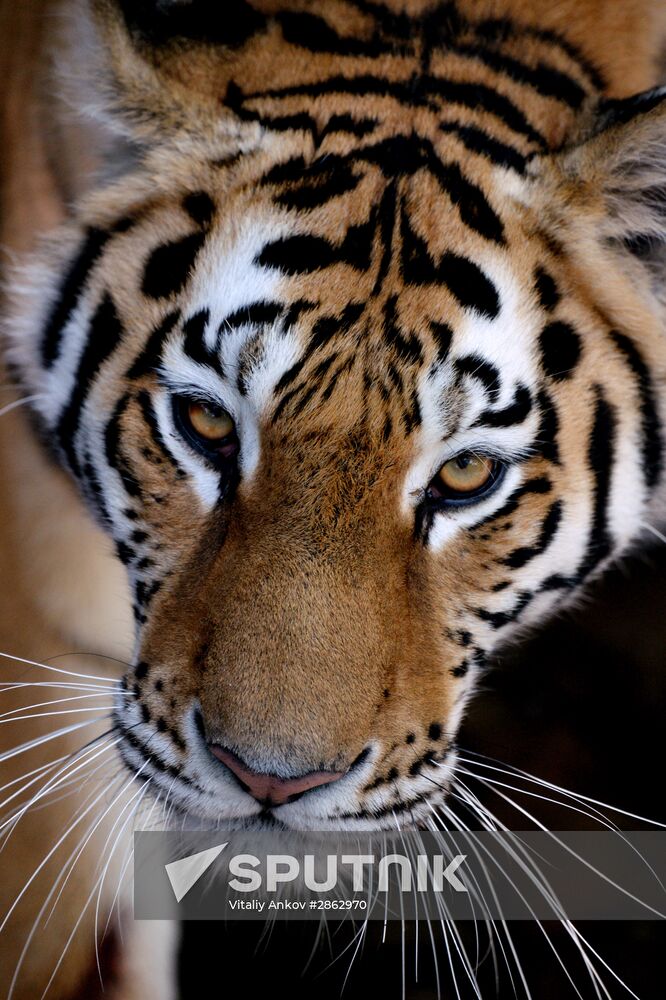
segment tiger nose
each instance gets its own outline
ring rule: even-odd
[[[292,778],[283,778],[277,775],[253,770],[233,752],[216,744],[210,744],[211,751],[234,775],[245,791],[263,805],[278,806],[294,800],[307,791],[335,781],[343,777],[345,772],[325,771],[314,771]]]

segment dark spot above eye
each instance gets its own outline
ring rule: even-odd
[[[158,247],[152,252],[145,266],[142,285],[143,294],[150,298],[157,299],[166,298],[181,291],[189,277],[197,256],[205,240],[205,233],[197,232],[177,241],[171,242]]]
[[[216,209],[215,204],[209,194],[202,191],[189,194],[185,198],[183,202],[183,207],[193,221],[203,228],[210,223]]]
[[[543,267],[539,266],[536,270],[534,279],[535,287],[541,306],[547,311],[552,311],[558,304],[560,300],[560,294],[553,278]]]
[[[540,336],[540,344],[542,359],[542,363],[545,373],[554,380],[559,381],[570,378],[579,360],[581,352],[581,342],[578,334],[571,325],[561,322],[553,322],[544,327]]]
[[[390,691],[387,687],[383,692],[383,696],[385,699],[390,697]]]

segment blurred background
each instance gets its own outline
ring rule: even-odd
[[[625,561],[591,589],[583,607],[555,621],[516,651],[505,655],[493,665],[460,736],[460,748],[515,766],[554,783],[628,811],[666,824],[664,727],[666,723],[666,547],[655,546]],[[397,922],[388,925],[385,941],[383,925],[371,926],[358,952],[347,927],[329,924],[329,934],[318,941],[313,923],[278,923],[268,937],[260,924],[210,924],[185,924],[181,956],[181,1000],[217,997],[222,991],[228,955],[245,996],[264,996],[277,989],[292,1000],[381,997],[385,1000],[434,1000],[440,997],[465,999],[476,995],[455,957],[458,985],[453,985],[441,929],[433,925],[438,968],[433,961],[433,948],[426,925],[401,927]],[[580,928],[593,947],[641,1000],[662,1000],[666,994],[664,966],[665,922],[581,923]],[[577,995],[537,924],[513,923],[509,928],[534,1000],[573,1000]],[[594,822],[566,807],[503,788],[499,789],[552,830],[596,829]],[[564,930],[548,923],[543,927],[568,969],[583,999],[597,996]],[[516,992],[500,955],[498,982],[490,955],[480,963],[478,979],[483,1000],[512,998]],[[468,780],[477,795],[510,829],[530,829],[527,818],[480,781]],[[605,809],[607,815],[623,829],[650,829],[648,825]],[[475,933],[472,925],[458,924],[468,952],[475,955]],[[614,999],[631,996],[607,973],[608,996]],[[514,966],[517,996],[525,996]],[[481,954],[488,946],[481,929]],[[523,784],[528,791],[540,791],[535,785]]]

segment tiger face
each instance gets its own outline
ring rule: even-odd
[[[424,822],[446,793],[456,761],[455,737],[467,702],[489,656],[558,607],[633,540],[657,509],[662,467],[660,393],[665,364],[662,305],[652,271],[663,226],[658,210],[655,144],[664,151],[666,113],[661,91],[625,101],[606,101],[600,73],[564,36],[508,21],[469,20],[449,5],[367,5],[240,4],[236,38],[217,38],[219,23],[199,5],[92,5],[106,66],[107,114],[130,134],[135,150],[133,168],[91,194],[43,254],[27,293],[18,294],[9,354],[21,382],[35,395],[36,419],[52,452],[74,477],[127,567],[134,598],[137,649],[114,713],[123,758],[186,812],[225,823],[274,821],[299,830],[372,828]]]

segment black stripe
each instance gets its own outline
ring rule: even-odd
[[[616,419],[613,409],[603,396],[601,388],[596,386],[596,398],[593,423],[588,446],[588,462],[595,481],[593,510],[586,554],[576,574],[578,580],[582,581],[611,553],[612,545],[608,530],[608,507],[610,496],[611,479],[615,450]]]
[[[535,440],[533,444],[537,453],[547,460],[559,465],[559,447],[558,443],[559,425],[558,414],[554,403],[549,395],[542,389],[537,396],[538,404],[541,414],[540,426]]]
[[[108,465],[117,471],[122,480],[124,488],[130,497],[141,497],[142,491],[140,484],[130,468],[121,452],[120,443],[120,427],[121,421],[132,399],[130,393],[125,393],[118,402],[106,426],[104,434],[105,457]]]
[[[142,283],[142,293],[150,298],[157,299],[166,298],[181,291],[189,278],[197,257],[206,239],[206,233],[202,231],[187,236],[179,240],[161,245],[152,251],[145,265]]]
[[[348,359],[340,364],[330,375],[328,385],[322,390],[321,399],[322,403],[326,402],[332,394],[336,386],[338,378],[343,374],[353,368],[356,356],[353,353]]]
[[[554,538],[560,523],[562,514],[562,502],[558,500],[551,504],[542,525],[537,541],[531,546],[520,547],[514,550],[506,557],[502,559],[501,563],[514,569],[522,567],[534,558],[542,553],[547,549]]]
[[[453,364],[459,376],[466,375],[480,381],[492,402],[497,400],[501,387],[500,374],[496,367],[478,355],[464,355],[454,360]]]
[[[294,183],[293,187],[281,190],[272,198],[276,203],[295,210],[313,209],[356,189],[362,179],[361,174],[355,174],[348,163],[341,158],[336,157],[335,162],[321,161],[301,170],[294,176],[282,179],[281,184],[288,180]],[[265,177],[261,183],[272,182]]]
[[[570,378],[579,361],[582,349],[581,338],[573,327],[567,323],[556,321],[546,325],[540,335],[539,341],[541,353],[542,366],[546,374],[555,381],[560,381]]]
[[[78,303],[87,277],[102,253],[111,236],[111,232],[90,227],[87,232],[85,240],[64,281],[44,331],[41,348],[42,364],[49,369],[59,356],[64,328]]]
[[[448,324],[439,322],[431,321],[429,327],[432,336],[437,346],[437,361],[441,364],[446,360],[449,354],[453,339],[454,334],[452,329]]]
[[[618,331],[612,330],[611,337],[635,376],[639,393],[643,440],[642,447],[642,458],[643,470],[647,486],[652,489],[660,479],[663,465],[663,444],[661,434],[657,399],[648,367],[636,345],[630,338]]]
[[[124,331],[110,295],[106,293],[91,320],[87,338],[76,372],[73,391],[58,423],[56,435],[71,468],[76,475],[79,471],[79,464],[75,454],[74,440],[78,429],[80,414],[94,380],[100,369],[119,344]]]
[[[477,44],[455,45],[455,52],[478,60],[496,72],[505,74],[517,83],[526,84],[543,96],[554,98],[577,110],[587,96],[585,90],[570,76],[540,61],[535,67],[529,66],[512,57],[497,51],[490,50]]]
[[[167,446],[165,442],[158,424],[150,394],[146,390],[142,390],[137,396],[137,400],[141,409],[143,418],[149,430],[154,443],[164,457],[175,470],[177,479],[185,479],[186,473],[181,467],[177,460]]]
[[[439,129],[443,132],[453,134],[458,138],[469,151],[479,154],[497,165],[512,169],[522,175],[525,171],[528,160],[529,159],[513,147],[496,139],[477,126],[463,125],[452,122],[440,123]]]
[[[325,137],[331,134],[341,133],[353,135],[360,138],[372,133],[377,127],[378,123],[376,119],[366,117],[356,118],[349,114],[338,114],[332,116],[326,123],[319,134],[319,142],[321,143]]]
[[[216,206],[210,195],[204,191],[199,191],[187,194],[183,200],[183,209],[198,226],[202,228],[209,226],[212,221],[216,211]]]
[[[301,372],[306,362],[307,358],[301,358],[290,367],[281,377],[276,384],[274,391],[274,395],[277,395],[283,392],[294,380]]]
[[[479,608],[476,611],[477,617],[484,621],[488,622],[493,629],[498,629],[506,625],[515,621],[526,607],[530,604],[534,597],[534,592],[524,591],[519,593],[518,598],[513,607],[509,610],[505,612],[492,612],[487,609]]]
[[[150,334],[142,350],[126,374],[126,379],[135,380],[155,372],[155,368],[161,357],[164,341],[180,318],[180,311],[176,310],[169,313],[155,329]]]
[[[91,498],[93,506],[97,508],[98,513],[103,523],[108,529],[112,529],[113,525],[113,521],[109,513],[106,501],[105,493],[99,480],[96,470],[93,465],[90,452],[86,451],[82,468],[82,473],[85,479],[85,486],[87,495]]]
[[[346,264],[357,270],[364,271],[370,267],[371,259],[374,218],[367,223],[359,226],[350,226],[342,243],[337,246],[324,237],[305,235],[286,237],[266,244],[260,253],[255,259],[255,263],[264,267],[279,269],[290,275],[299,274],[307,274],[340,263]]]
[[[217,44],[232,48],[238,48],[254,35],[261,32],[266,27],[266,16],[258,11],[246,0],[226,0],[223,6],[211,4],[209,0],[190,0],[186,3],[159,3],[154,0],[117,0],[129,29],[138,33],[153,44],[158,46],[167,44],[175,38],[189,39],[209,45]]]
[[[663,87],[659,87],[652,90],[643,92],[624,99],[610,99],[599,102],[598,113],[595,125],[597,131],[620,124],[625,124],[637,116],[649,112],[666,101],[666,93]]]
[[[309,13],[288,11],[277,13],[276,18],[281,27],[284,39],[289,43],[306,49],[311,52],[334,54],[340,56],[358,56],[374,58],[386,53],[395,52],[399,44],[396,39],[382,39],[376,33],[366,39],[347,35],[343,36],[339,34],[321,17]],[[409,39],[405,39],[405,49]]]
[[[211,316],[207,309],[202,309],[187,319],[183,326],[183,350],[194,363],[213,368],[220,376],[225,377],[219,357],[215,351],[208,348],[204,339],[205,330]]]
[[[218,333],[222,336],[231,330],[246,325],[260,326],[274,323],[282,314],[285,308],[282,303],[266,301],[258,301],[242,307],[225,317],[220,323]]]
[[[508,427],[523,422],[529,415],[532,409],[532,397],[528,388],[524,386],[517,386],[513,401],[506,407],[500,410],[486,410],[479,415],[473,426],[498,427]]]
[[[427,77],[423,82],[428,94],[435,94],[443,98],[446,103],[457,104],[476,110],[482,110],[500,119],[514,132],[524,135],[531,141],[543,149],[547,148],[546,140],[530,123],[520,109],[508,98],[498,93],[493,89],[482,84],[446,80],[434,77]]]
[[[559,303],[560,299],[560,295],[553,277],[542,267],[540,266],[535,269],[534,283],[540,304],[546,311],[550,312],[554,310]]]
[[[593,85],[597,90],[604,90],[606,86],[603,76],[597,68],[578,48],[557,32],[551,29],[544,29],[533,27],[523,24],[516,24],[507,18],[491,18],[478,23],[474,27],[476,34],[496,43],[512,37],[528,36],[559,48],[583,69]]]
[[[523,497],[533,494],[541,495],[550,492],[552,485],[549,479],[545,477],[534,477],[515,489],[503,506],[497,511],[490,515],[474,526],[475,530],[509,516],[517,510]]]
[[[409,364],[421,364],[423,360],[423,353],[421,344],[417,336],[412,333],[405,333],[400,329],[397,311],[397,296],[393,295],[388,298],[384,308],[384,321],[383,334],[385,342],[395,350],[399,358]]]
[[[396,225],[397,199],[397,182],[393,178],[387,185],[382,195],[378,210],[378,215],[382,252],[372,293],[373,297],[378,295],[389,272],[393,255],[393,242]]]
[[[503,121],[512,131],[525,136],[545,151],[547,144],[545,139],[529,122],[523,113],[512,101],[483,84],[452,81],[428,75],[416,75],[408,80],[395,82],[367,74],[349,77],[339,75],[331,77],[323,81],[243,94],[238,87],[234,87],[231,100],[236,108],[243,101],[272,97],[285,99],[294,96],[318,97],[333,94],[347,94],[358,96],[373,94],[391,97],[410,107],[428,107],[435,112],[442,109],[432,98],[438,98],[448,104],[457,104],[471,109],[484,111]],[[228,96],[224,103],[230,103]]]
[[[443,253],[439,261],[434,260],[425,241],[413,231],[404,208],[401,213],[401,263],[404,280],[409,284],[421,285],[426,284],[444,284],[463,308],[470,308],[491,319],[496,318],[500,310],[499,294],[493,283],[474,262],[451,251]]]
[[[356,161],[364,161],[377,166],[386,177],[411,176],[424,169],[430,172],[446,195],[457,208],[464,223],[480,235],[501,245],[504,241],[504,229],[501,221],[490,205],[483,191],[463,175],[457,163],[442,163],[429,140],[412,133],[388,138],[350,154],[349,158]]]

